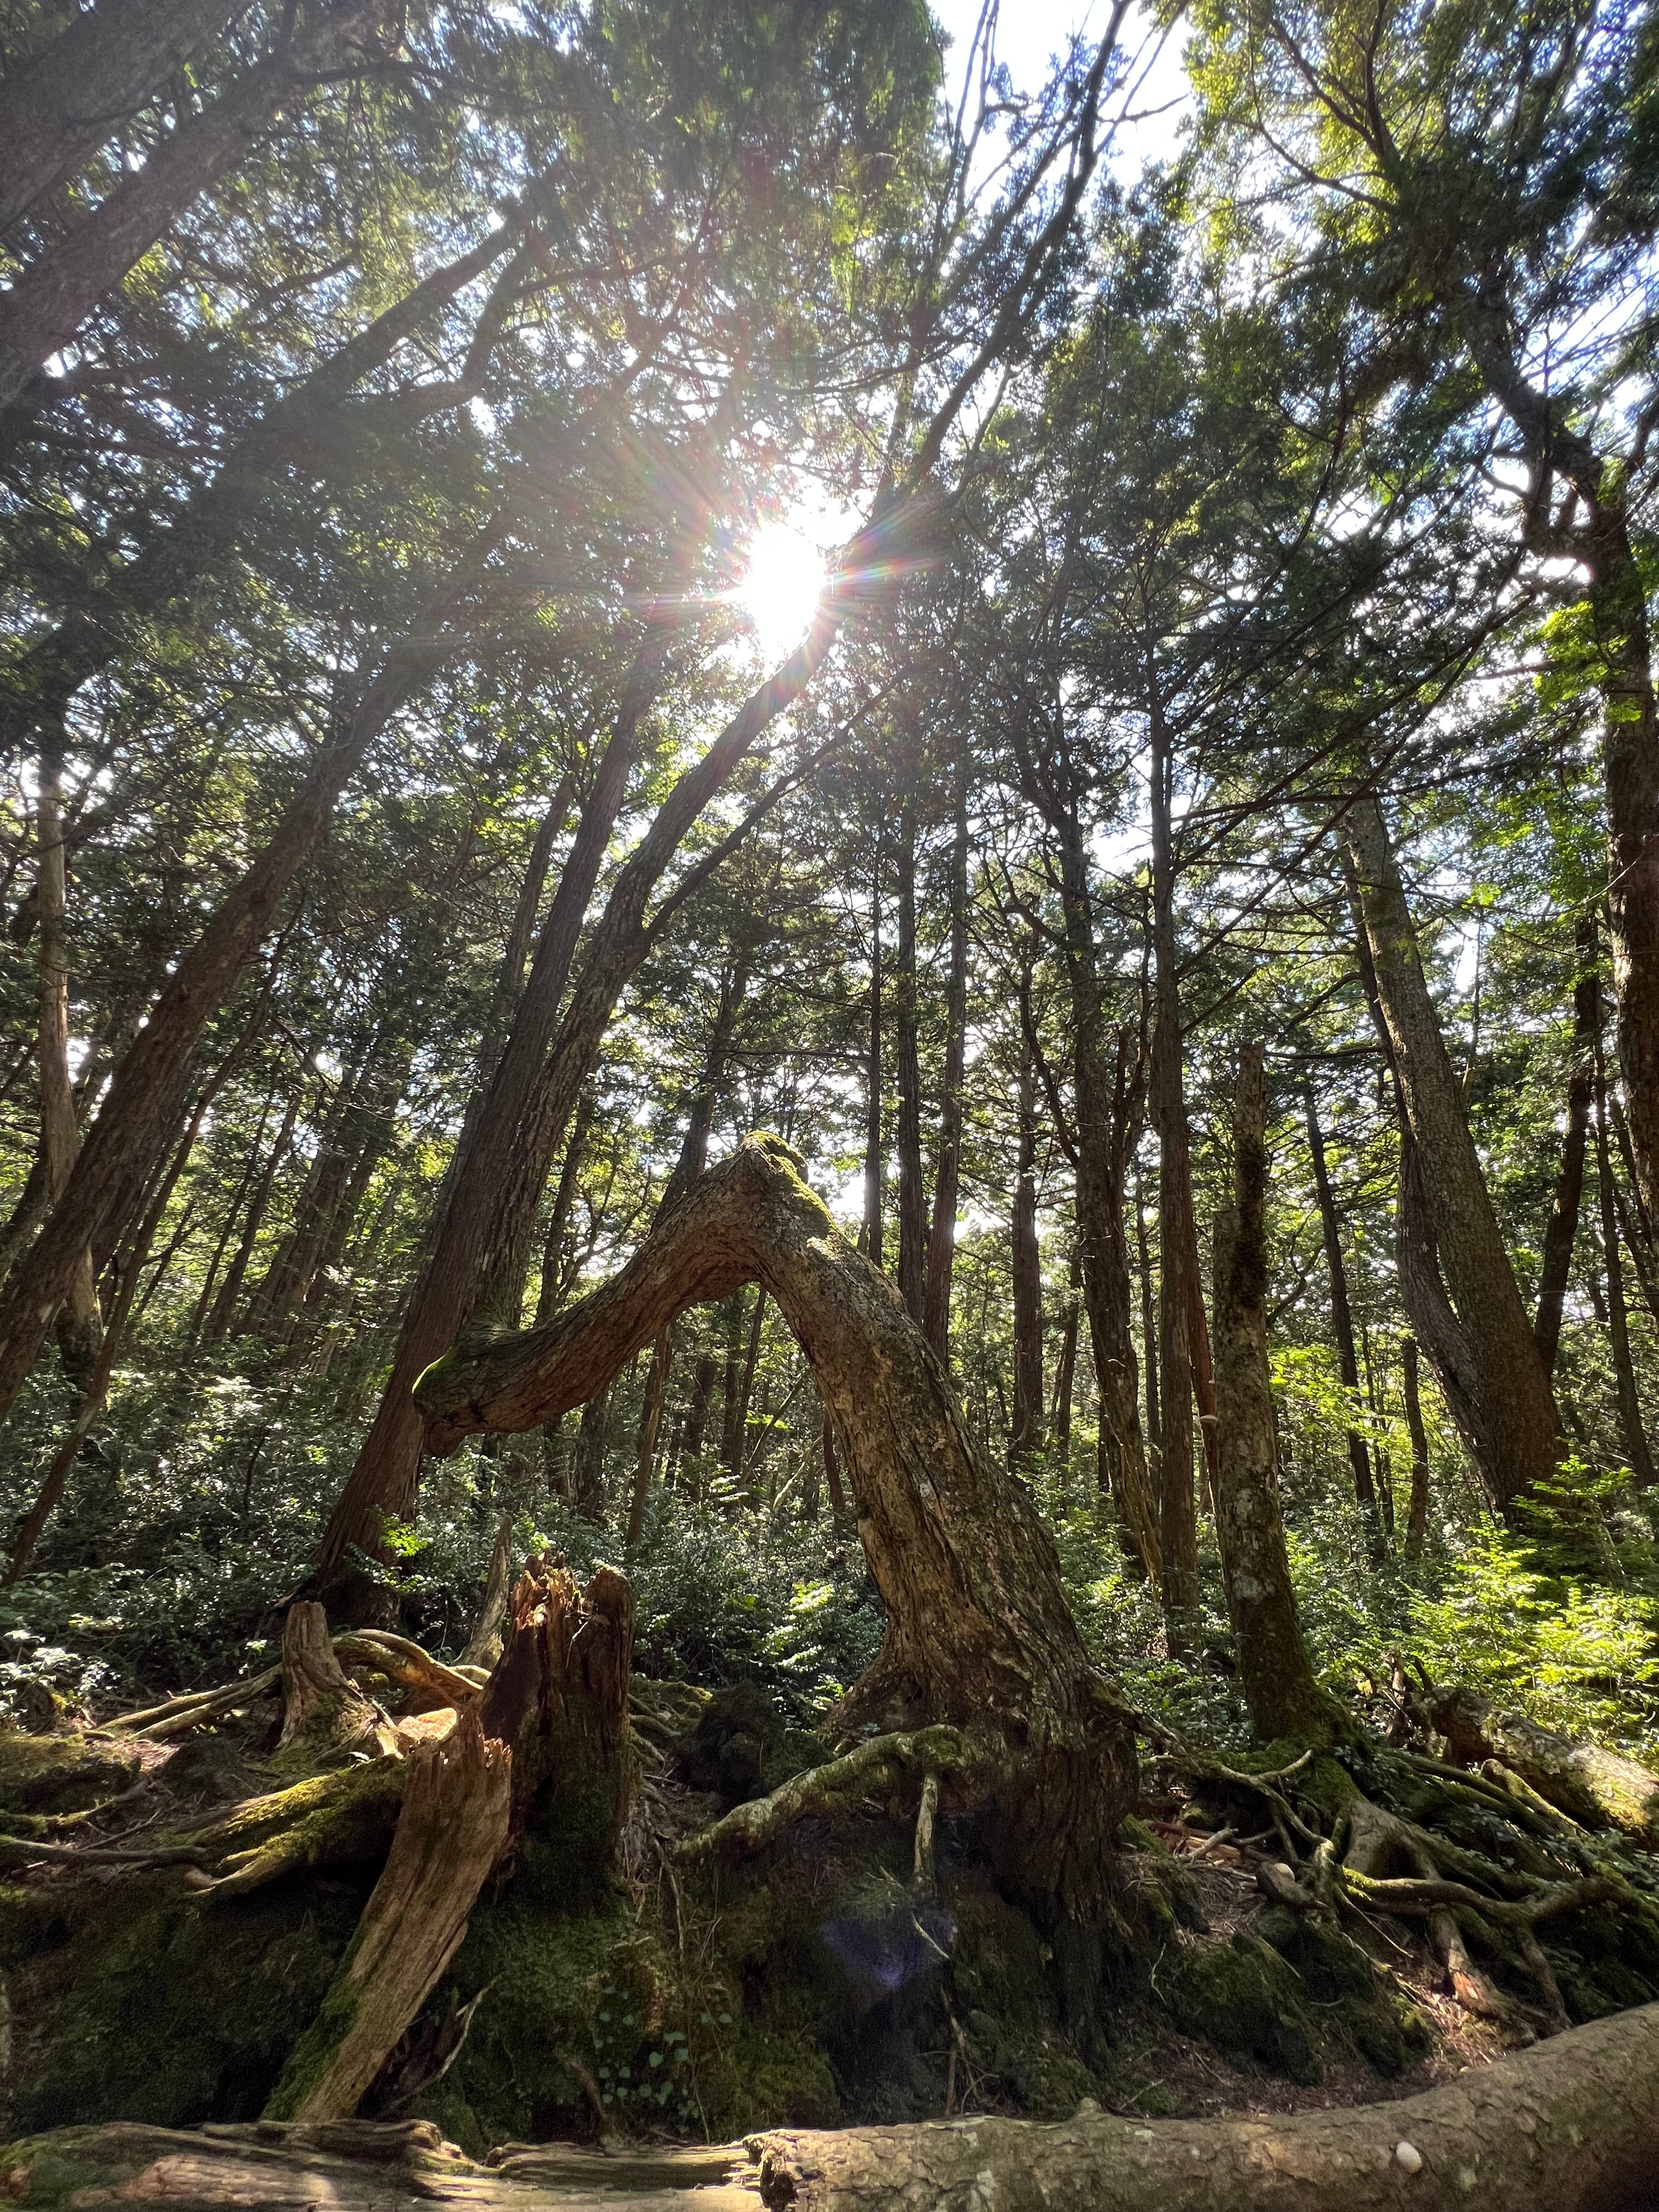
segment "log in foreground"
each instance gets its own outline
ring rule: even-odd
[[[281,2126],[269,2122],[191,2133],[132,2125],[57,2131],[8,2147],[0,2168],[7,2197],[42,2212],[128,2201],[210,2212],[280,2212],[325,2203],[343,2212],[398,2212],[404,2206],[456,2204],[489,2212],[1638,2212],[1659,2174],[1659,2004],[1593,2023],[1399,2102],[1268,2118],[1133,2123],[1085,2107],[1058,2126],[994,2118],[829,2133],[770,2133],[714,2149],[587,2151],[556,2145],[506,2149],[489,2168],[472,2165],[428,2123]]]
[[[999,1870],[1029,1896],[1059,1898],[1072,1917],[1096,1922],[1105,1911],[1110,1836],[1134,1799],[1136,1771],[1131,1719],[1090,1661],[1066,1597],[1053,1540],[1024,1486],[975,1443],[945,1371],[892,1286],[842,1235],[802,1177],[799,1161],[777,1138],[754,1137],[702,1177],[665,1214],[625,1269],[544,1328],[449,1353],[416,1386],[429,1449],[443,1452],[473,1433],[526,1431],[587,1401],[688,1305],[721,1299],[753,1280],[774,1297],[810,1364],[853,1486],[861,1540],[890,1623],[881,1651],[833,1721],[842,1738],[945,1724],[963,1731],[973,1778],[945,1776],[946,1803],[984,1808]]]

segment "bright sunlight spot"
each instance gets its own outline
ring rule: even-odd
[[[827,578],[821,550],[799,532],[780,521],[763,525],[754,538],[746,573],[732,594],[734,601],[751,623],[764,659],[770,663],[784,658],[805,636]]]

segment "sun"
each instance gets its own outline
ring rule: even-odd
[[[805,635],[827,580],[823,551],[799,531],[781,521],[763,524],[753,538],[746,571],[732,593],[733,601],[749,620],[763,657],[770,663],[784,658]]]

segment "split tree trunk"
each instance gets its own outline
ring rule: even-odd
[[[1261,1045],[1249,1044],[1241,1052],[1235,1097],[1233,1202],[1217,1216],[1214,1226],[1215,1373],[1218,1424],[1217,1522],[1224,1586],[1237,1644],[1240,1680],[1257,1741],[1323,1733],[1326,1717],[1301,1632],[1290,1574],[1279,1503],[1274,1422],[1267,1344],[1267,1259],[1266,1212],[1268,1162],[1266,1142],[1264,1055]]]
[[[1342,827],[1404,1116],[1415,1145],[1431,1214],[1435,1244],[1451,1306],[1468,1350],[1481,1425],[1491,1439],[1481,1465],[1497,1508],[1510,1516],[1523,1497],[1548,1485],[1559,1460],[1559,1437],[1555,1409],[1465,1115],[1462,1092],[1438,1025],[1382,807],[1375,795],[1357,798],[1344,816]]]
[[[969,1747],[969,1794],[988,1809],[994,1850],[1007,1878],[1097,1925],[1105,1908],[1110,1835],[1133,1796],[1136,1763],[1127,1720],[1088,1659],[1064,1594],[1052,1540],[1024,1490],[979,1451],[942,1368],[894,1291],[841,1236],[778,1139],[752,1139],[703,1178],[660,1222],[623,1271],[544,1328],[447,1358],[422,1376],[417,1394],[432,1449],[451,1449],[468,1434],[526,1430],[591,1397],[688,1304],[724,1297],[750,1279],[775,1300],[810,1363],[852,1484],[865,1550],[890,1623],[881,1652],[840,1709],[843,1732],[944,1722],[959,1728]]]

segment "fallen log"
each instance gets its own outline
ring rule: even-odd
[[[1633,1759],[1595,1744],[1560,1735],[1515,1711],[1500,1710],[1470,1689],[1432,1692],[1427,1702],[1428,1719],[1447,1741],[1452,1758],[1472,1766],[1486,1761],[1498,1761],[1550,1805],[1586,1827],[1615,1829],[1650,1848],[1659,1849],[1659,1776]]]
[[[484,2167],[470,2161],[429,2123],[222,2126],[192,2133],[130,2124],[54,2131],[0,2149],[0,2187],[33,2212],[76,2212],[89,2204],[131,2202],[190,2212],[392,2212],[450,2203],[483,2212],[1640,2212],[1659,2172],[1659,2004],[1607,2017],[1398,2102],[1277,2116],[1151,2122],[1115,2118],[1087,2103],[1056,2126],[989,2118],[838,2132],[773,2131],[715,2148],[508,2147]]]

